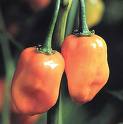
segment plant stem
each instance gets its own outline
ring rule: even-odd
[[[62,110],[61,97],[61,93],[60,95],[56,105],[48,111],[47,118],[47,124],[62,124]]]
[[[72,0],[66,0],[64,4],[64,0],[61,5],[59,14],[56,27],[55,29],[54,38],[55,40],[53,41],[58,41],[53,43],[55,43],[55,47],[57,43],[57,48],[55,49],[59,49],[62,42],[63,42],[65,35],[66,24],[68,15],[72,2]],[[55,106],[48,111],[47,116],[47,124],[61,124],[63,123],[62,116],[62,108],[63,98],[62,94],[64,93],[63,89],[64,90],[62,85],[64,85],[63,83],[63,79],[61,82],[61,84],[59,96],[59,98]]]
[[[0,30],[2,34],[1,36],[0,34],[0,41],[2,49],[4,61],[5,63],[5,68],[6,76],[5,85],[4,104],[2,114],[2,124],[10,124],[10,108],[9,110],[10,106],[9,107],[10,103],[10,89],[12,77],[13,74],[15,69],[14,63],[11,55],[9,44],[9,42],[6,36],[4,35],[6,31],[5,26],[1,12],[0,10],[0,20],[1,24],[0,26]]]
[[[86,8],[85,4],[85,0],[80,0],[80,30],[79,28],[80,34],[81,34],[85,36],[87,36],[91,35],[91,32],[89,30],[86,19],[86,11],[85,6]]]
[[[70,10],[67,21],[66,31],[65,36],[66,36],[72,33],[75,21],[78,9],[79,4],[79,0],[74,0],[72,1],[72,5],[70,9]]]
[[[61,2],[65,4],[63,4],[61,5],[59,14],[56,27],[54,35],[54,45],[56,49],[60,49],[60,47],[64,39],[65,35],[66,25],[68,17],[69,12],[72,4],[72,0],[68,0],[64,2],[69,3],[67,4],[66,4],[63,2]]]
[[[39,52],[43,52],[48,54],[52,54],[52,46],[51,48],[52,41],[52,37],[55,26],[57,19],[60,6],[60,0],[56,0],[56,2],[55,11],[53,16],[51,22],[48,34],[45,42],[42,48],[40,49],[39,47]]]
[[[2,114],[2,124],[10,124],[10,90],[12,77],[15,69],[15,67],[13,62],[12,57],[10,53],[10,51],[9,44],[6,38],[4,37],[0,37],[1,42],[2,41],[1,43],[3,54],[5,65],[6,78],[5,83],[5,89],[4,104]]]
[[[69,0],[62,0],[62,2],[61,2],[63,6],[68,6],[69,2]]]

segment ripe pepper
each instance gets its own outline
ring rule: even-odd
[[[95,96],[99,91],[106,83],[108,79],[109,75],[109,69],[107,59],[107,47],[105,41],[99,36],[94,34],[94,32],[90,32],[87,25],[86,19],[85,0],[80,0],[80,22],[79,33],[78,33],[75,35],[70,35],[66,37],[62,45],[61,51],[65,61],[65,70],[67,77],[68,83],[68,87],[70,95],[74,100],[80,103],[85,103],[93,99]]]
[[[105,41],[100,37],[96,35],[93,35],[89,37],[85,36],[81,36],[79,37],[74,35],[70,35],[66,37],[62,46],[62,54],[65,60],[65,71],[67,76],[68,82],[68,86],[69,92],[71,96],[74,100],[79,102],[81,103],[85,103],[93,99],[93,98],[105,84],[107,82],[109,75],[109,69],[107,61],[107,47]]]
[[[56,51],[50,55],[45,54],[43,53],[39,53],[35,47],[29,47],[31,48],[26,48],[21,54],[19,61],[17,65],[16,71],[13,78],[12,85],[12,98],[15,104],[17,109],[22,113],[29,114],[35,114],[42,113],[47,111],[53,106],[54,106],[57,100],[59,92],[60,83],[63,71],[64,71],[64,60],[62,56],[59,52]]]
[[[15,73],[13,78],[12,85],[11,89],[12,99],[19,113],[32,115],[42,113],[47,111],[52,107],[54,106],[57,100],[59,93],[60,83],[61,79],[64,69],[64,60],[62,56],[59,52],[52,50],[51,43],[52,45],[52,38],[53,32],[56,22],[60,6],[60,0],[56,0],[56,3],[55,10],[48,34],[45,42],[43,46],[38,48],[34,47],[27,48],[23,51],[22,52],[19,59]]]

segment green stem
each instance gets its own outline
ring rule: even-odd
[[[11,82],[15,67],[14,69],[14,65],[11,54],[10,55],[10,50],[8,40],[7,41],[6,37],[0,37],[1,42],[2,40],[1,45],[3,53],[3,54],[5,65],[6,78],[5,83],[5,89],[4,104],[2,114],[2,124],[10,124],[10,109],[8,108],[10,108],[9,104],[10,106],[10,92]]]
[[[76,17],[79,4],[79,0],[74,0],[72,1],[72,5],[70,9],[70,10],[67,21],[66,31],[65,36],[66,36],[72,33],[75,21]]]
[[[39,48],[39,52],[42,52],[48,54],[52,54],[52,49],[51,45],[52,43],[52,37],[55,26],[57,19],[59,11],[60,5],[60,0],[57,0],[56,3],[55,11],[51,21],[50,28],[45,42],[42,48]]]
[[[15,67],[14,64],[11,54],[9,44],[9,42],[6,36],[2,35],[0,37],[1,48],[2,47],[3,56],[5,64],[5,68],[6,76],[5,85],[4,104],[2,112],[2,124],[10,124],[10,105],[9,107],[10,103],[10,91],[12,76],[14,72]],[[1,32],[3,32],[4,34],[5,30],[5,27],[1,12],[0,13],[0,21],[1,23],[0,28]]]
[[[56,27],[54,35],[54,42],[55,40],[54,45],[56,49],[59,49],[64,39],[65,35],[66,25],[68,17],[69,12],[72,4],[72,0],[68,0],[64,2],[68,3],[66,5],[63,1],[62,4],[63,5],[61,5],[59,14]]]
[[[62,44],[63,41],[65,36],[66,23],[67,21],[69,11],[72,4],[72,0],[65,0],[67,1],[62,1],[62,4],[61,5],[59,14],[56,27],[55,29],[54,38],[55,43],[54,45],[56,49],[59,49],[61,44]],[[61,84],[60,93],[59,98],[56,105],[48,111],[47,116],[47,124],[62,124],[63,122],[62,116],[63,98],[62,94],[64,93],[64,90],[62,85],[65,85],[62,83],[64,83],[62,79]],[[56,45],[57,43],[57,47]]]
[[[90,36],[92,34],[89,30],[86,19],[86,11],[85,6],[86,8],[85,4],[85,0],[80,0],[80,29],[79,30],[81,35],[88,36]]]
[[[56,105],[48,111],[47,116],[47,124],[62,124],[62,110],[61,97],[61,93],[60,95]]]
[[[64,7],[67,6],[68,6],[69,2],[68,0],[62,0],[62,2],[61,2]]]

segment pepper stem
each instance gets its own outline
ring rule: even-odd
[[[93,32],[89,31],[89,30],[86,19],[86,11],[85,0],[80,0],[80,25],[79,32],[80,30],[80,35],[89,36],[95,32],[91,31]]]
[[[52,50],[52,44],[51,46],[52,42],[52,39],[53,33],[57,19],[59,11],[60,5],[60,0],[57,0],[56,2],[55,11],[53,16],[51,22],[48,34],[44,44],[42,48],[38,48],[38,51],[41,52],[48,54],[52,54],[53,53]]]
[[[55,106],[48,111],[47,116],[47,124],[62,124],[62,110],[61,97],[62,97],[60,92],[59,98]]]
[[[10,89],[11,85],[10,87],[11,83],[10,83],[12,79],[12,78],[15,68],[11,53],[9,43],[9,41],[5,34],[6,33],[4,21],[1,10],[0,8],[0,30],[1,30],[0,34],[1,32],[0,37],[0,41],[1,49],[3,53],[3,57],[5,65],[6,80],[5,81],[5,91],[6,91],[4,95],[4,102],[3,109],[1,114],[2,124],[10,124],[10,103],[9,105],[10,99]]]

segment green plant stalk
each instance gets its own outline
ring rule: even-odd
[[[60,95],[58,100],[55,106],[48,111],[47,118],[47,124],[62,124],[62,112],[61,99],[61,95]]]
[[[5,31],[5,27],[1,12],[0,10],[0,20],[1,24],[0,26],[0,30],[2,34],[1,36],[0,34],[0,41],[2,49],[4,61],[5,63],[5,70],[6,74],[5,85],[4,104],[2,112],[2,124],[10,124],[10,105],[9,107],[10,103],[10,88],[11,84],[12,76],[14,72],[15,67],[14,64],[11,54],[11,52],[9,46],[9,42],[5,35],[4,36]]]
[[[68,15],[72,2],[72,0],[66,0],[64,1],[66,2],[62,1],[60,9],[58,18],[57,23],[55,30],[54,36],[55,46],[57,43],[57,48],[55,49],[59,49],[64,39],[65,35],[66,24]],[[55,106],[48,111],[47,116],[47,124],[63,124],[62,115],[62,104],[63,100],[62,96],[63,90],[62,84],[63,86],[63,82],[61,82],[61,86],[59,96],[59,98]]]
[[[70,10],[67,21],[66,29],[65,36],[66,36],[72,33],[75,21],[78,9],[79,4],[79,0],[74,0],[72,1],[72,5],[70,9]]]
[[[51,47],[52,42],[52,38],[54,30],[58,15],[60,6],[60,0],[56,0],[56,3],[54,15],[53,15],[49,29],[49,31],[44,44],[43,47],[38,49],[39,52],[42,52],[48,54],[52,54],[52,45]]]
[[[89,30],[86,19],[86,10],[85,6],[86,8],[85,4],[85,0],[80,0],[80,25],[79,32],[80,30],[80,35],[86,36],[90,36],[92,34]]]
[[[9,44],[6,38],[4,37],[0,37],[1,42],[2,40],[1,45],[3,53],[3,54],[5,65],[6,78],[5,83],[5,89],[4,104],[2,114],[2,124],[10,124],[10,105],[9,107],[10,103],[10,90],[12,77],[14,72],[15,68],[10,52]]]
[[[67,6],[69,2],[68,0],[62,0],[62,2],[61,2],[63,6]]]
[[[63,4],[61,5],[59,15],[57,20],[57,24],[55,29],[54,38],[54,45],[56,49],[60,49],[60,47],[64,39],[65,35],[67,21],[68,15],[72,4],[72,0],[67,0],[64,2],[68,4]],[[64,3],[63,1],[62,3]]]

